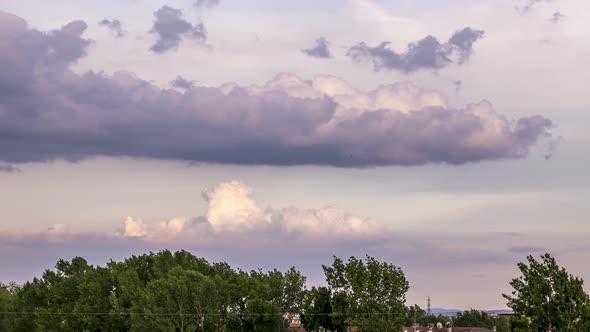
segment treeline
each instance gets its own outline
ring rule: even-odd
[[[497,332],[509,332],[513,331],[512,325],[515,325],[515,319],[511,320],[507,318],[499,316],[494,316],[490,315],[484,311],[476,310],[472,309],[467,311],[457,312],[455,316],[449,316],[428,314],[428,313],[417,305],[406,307],[405,320],[405,326],[412,326],[416,324],[420,326],[435,326],[439,323],[443,324],[444,327],[454,326],[459,327],[475,327],[486,328],[491,330],[495,328]]]
[[[350,327],[355,327],[357,331],[403,331],[403,326],[437,324],[497,328],[498,332],[521,331],[531,332],[552,331],[587,331],[588,313],[588,295],[571,278],[559,279],[566,283],[553,285],[569,292],[565,298],[575,302],[577,306],[557,308],[548,303],[535,304],[532,299],[524,299],[522,294],[534,295],[534,291],[522,288],[528,283],[512,282],[516,293],[506,297],[511,307],[520,314],[517,319],[510,320],[492,317],[483,312],[473,310],[460,313],[451,320],[447,317],[430,315],[418,306],[405,307],[405,297],[410,285],[399,267],[367,257],[363,260],[352,257],[346,261],[335,257],[331,265],[323,266],[327,287],[306,288],[306,278],[293,267],[286,272],[257,270],[248,272],[233,268],[225,263],[211,263],[185,251],[171,252],[167,250],[128,258],[120,262],[111,261],[103,267],[90,265],[83,258],[77,257],[70,261],[58,260],[54,270],[46,270],[42,276],[22,285],[0,285],[0,331],[208,331],[258,331],[262,332],[289,331],[291,321],[299,319],[307,331],[346,331]],[[521,300],[536,305],[535,312],[526,313],[514,303]],[[567,317],[558,315],[561,309],[567,310]],[[535,283],[531,289],[546,290]],[[531,269],[522,272],[527,279]],[[552,311],[545,314],[542,307]],[[536,316],[550,318],[550,322]]]

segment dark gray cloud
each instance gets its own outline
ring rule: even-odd
[[[554,23],[558,23],[563,19],[565,15],[564,15],[560,12],[558,11],[553,13],[551,20]]]
[[[91,41],[81,38],[82,35],[87,28],[87,24],[82,21],[74,21],[67,24],[60,29],[51,32],[45,36],[47,40],[47,45],[49,48],[47,57],[50,62],[59,63],[71,63],[86,55],[87,48],[91,43]]]
[[[194,40],[201,43],[206,41],[207,37],[207,32],[202,22],[199,22],[194,25],[182,18],[182,11],[168,6],[163,6],[154,13],[155,18],[151,32],[158,35],[158,39],[155,44],[151,47],[151,51],[158,53],[164,53],[168,51],[177,49],[183,38]]]
[[[389,48],[389,42],[384,42],[374,47],[372,47],[363,42],[351,47],[346,54],[356,61],[368,61],[372,62],[375,71],[386,70],[396,70],[408,73],[422,69],[440,69],[454,63],[460,65],[466,62],[472,54],[473,50],[473,44],[483,37],[484,32],[480,30],[475,30],[469,27],[467,27],[454,33],[446,43],[441,43],[435,37],[430,35],[414,43],[408,44],[408,50],[404,53],[399,53]]]
[[[0,173],[21,173],[21,170],[18,168],[12,165],[1,165],[0,163]]]
[[[193,87],[194,85],[194,81],[191,81],[186,79],[181,76],[178,76],[177,78],[170,82],[170,85],[173,87],[183,89],[189,89]]]
[[[449,40],[444,46],[447,56],[453,56],[453,54],[457,54],[457,60],[458,64],[462,64],[469,59],[473,52],[473,44],[479,39],[483,38],[484,31],[480,30],[475,30],[469,27],[467,27],[454,33]]]
[[[217,6],[220,2],[220,0],[197,0],[196,2],[195,0],[194,6],[197,8],[212,8]]]
[[[123,30],[121,22],[117,19],[110,20],[108,19],[104,19],[97,23],[101,26],[107,27],[110,30],[118,37],[123,37],[125,34],[124,30]]]
[[[11,14],[0,11],[0,48],[3,52],[0,61],[0,116],[7,116],[12,107],[12,103],[24,102],[19,110],[23,116],[33,108],[32,101],[27,102],[24,98],[31,92],[38,75],[44,75],[48,77],[57,72],[63,72],[68,65],[83,57],[92,41],[81,37],[87,26],[83,21],[74,21],[64,26],[60,29],[45,33],[27,28],[27,22],[21,18]],[[0,142],[2,142],[2,135],[0,135]]]
[[[324,37],[320,37],[315,41],[315,45],[311,48],[307,49],[303,49],[302,52],[312,57],[321,58],[330,58],[332,57],[329,49],[329,43]]]
[[[90,42],[81,36],[86,25],[80,21],[72,22],[61,29],[47,33],[28,28],[25,21],[9,14],[0,14],[0,46],[3,51],[0,63],[0,161],[12,164],[60,159],[74,161],[96,156],[119,156],[169,159],[198,162],[262,165],[330,165],[344,167],[364,167],[384,165],[420,165],[430,163],[460,164],[488,160],[526,157],[537,140],[550,135],[551,121],[541,116],[521,118],[514,124],[493,109],[490,103],[482,102],[459,109],[448,108],[439,93],[422,90],[408,83],[388,85],[366,93],[351,89],[344,81],[331,77],[318,77],[308,82],[289,74],[280,75],[263,86],[241,87],[231,83],[218,87],[188,87],[182,91],[161,88],[129,73],[120,72],[111,76],[96,72],[74,73],[67,67],[85,54]]]

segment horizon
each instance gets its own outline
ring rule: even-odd
[[[0,5],[0,231],[0,283],[23,283],[54,267],[57,260],[80,256],[97,265],[150,251],[183,249],[213,262],[226,262],[240,269],[286,270],[293,265],[305,275],[309,286],[326,284],[321,267],[334,257],[371,256],[401,268],[410,284],[406,302],[424,307],[428,296],[437,307],[504,311],[511,280],[519,275],[518,262],[550,252],[571,274],[590,280],[588,256],[590,168],[590,101],[587,95],[590,4],[572,0],[462,0],[444,4],[430,0],[386,2],[381,0],[273,1],[204,0],[56,1],[4,0]]]

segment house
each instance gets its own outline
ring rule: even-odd
[[[417,327],[404,327],[403,332],[494,332],[495,330],[485,328],[473,327],[444,327],[440,328],[434,327],[425,327],[419,326]],[[300,321],[293,321],[290,325],[289,332],[306,332],[302,325]],[[352,332],[356,328],[351,328]]]

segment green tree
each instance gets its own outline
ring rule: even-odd
[[[435,325],[440,322],[445,326],[450,320],[450,318],[441,315],[437,315],[429,314],[418,305],[405,307],[405,311],[404,326],[413,326],[415,322],[420,326],[427,326],[430,324]]]
[[[484,311],[476,310],[472,309],[468,311],[459,312],[452,320],[454,326],[479,327],[491,329],[496,326],[496,331],[501,332],[510,332],[510,325],[508,319],[501,317],[496,317],[490,315]]]
[[[327,282],[333,295],[333,306],[334,312],[332,317],[337,321],[342,318],[347,325],[358,327],[360,331],[395,331],[403,329],[405,306],[405,295],[410,287],[401,269],[392,264],[378,261],[374,257],[367,256],[365,261],[350,257],[346,263],[335,256],[332,266],[323,266]]]
[[[330,290],[326,287],[312,287],[312,289],[306,292],[300,316],[301,321],[304,327],[308,331],[318,331],[322,330],[327,331],[344,331],[344,326],[339,326],[335,323],[333,318],[332,295]]]
[[[211,301],[214,286],[208,277],[197,271],[185,270],[180,267],[176,267],[169,271],[167,276],[150,282],[138,303],[132,309],[132,331],[206,331],[206,318],[211,312]]]
[[[568,273],[564,268],[560,268],[552,256],[544,254],[539,262],[532,256],[527,256],[528,264],[520,262],[517,266],[523,274],[509,283],[514,289],[510,295],[502,294],[508,301],[508,306],[518,315],[530,320],[530,325],[533,331],[589,331],[588,324],[590,313],[590,300],[583,288],[583,280]]]
[[[7,285],[0,283],[0,331],[4,331],[8,329],[11,325],[12,320],[14,319],[15,314],[11,312],[15,309],[14,302],[16,298],[15,294],[19,288],[16,284],[12,283]]]
[[[246,304],[246,309],[244,313],[243,326],[243,331],[248,332],[270,332],[283,331],[286,329],[282,327],[284,319],[280,312],[279,307],[261,299],[251,299]]]

